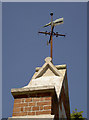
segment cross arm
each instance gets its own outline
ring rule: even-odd
[[[54,32],[53,31],[52,35],[57,37],[60,36],[64,36],[65,37],[67,35],[57,33],[56,31],[56,33]],[[47,35],[51,35],[51,33],[49,32],[37,32],[40,33]]]
[[[67,35],[57,33],[53,33],[53,35],[56,35],[56,37],[60,36],[64,36],[65,37]]]
[[[46,35],[48,34],[49,35],[52,33],[48,32],[39,32],[37,33],[42,33]]]

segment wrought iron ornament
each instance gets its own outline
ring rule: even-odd
[[[51,17],[51,22],[50,22],[42,27],[52,26],[51,27],[51,32],[46,32],[48,31],[44,32],[37,32],[40,33],[47,35],[50,35],[50,38],[48,42],[47,40],[47,45],[51,44],[50,45],[50,57],[53,58],[53,51],[52,53],[53,49],[52,37],[54,36],[58,37],[59,36],[65,36],[63,37],[67,36],[63,34],[59,34],[57,31],[56,33],[53,31],[55,26],[58,25],[63,24],[63,18],[55,19],[57,20],[53,21],[53,13],[50,13]]]

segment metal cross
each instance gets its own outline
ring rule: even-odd
[[[54,26],[59,25],[57,24],[62,24],[63,22],[63,20],[62,19],[58,19],[54,21],[53,20],[53,13],[50,13],[51,17],[51,22],[47,24],[44,26],[42,27],[46,27],[51,25],[51,32],[46,32],[48,31],[44,32],[37,32],[40,33],[47,35],[50,35],[50,41],[49,39],[50,47],[50,57],[53,58],[53,43],[52,36],[56,36],[56,37],[60,36],[64,36],[65,38],[65,35],[63,34],[58,34],[58,32],[54,33],[56,32],[53,32]]]

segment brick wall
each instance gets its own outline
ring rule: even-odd
[[[11,116],[19,116],[34,115],[38,115],[47,114],[51,114],[52,112],[52,95],[48,94],[49,93],[46,93],[42,94],[38,94],[30,95],[30,97],[26,98],[15,98],[14,100],[13,115]]]

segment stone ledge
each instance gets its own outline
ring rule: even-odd
[[[11,92],[13,96],[18,95],[31,93],[35,93],[39,92],[37,93],[42,92],[51,92],[55,91],[55,86],[49,85],[48,86],[44,86],[32,87],[27,87],[19,88],[15,88],[11,89]]]
[[[8,120],[24,120],[22,119],[27,120],[53,120],[54,119],[54,115],[49,115],[51,114],[47,115],[43,114],[45,115],[40,115],[28,116],[19,116],[13,117],[9,117]]]
[[[66,69],[67,65],[66,67],[66,64],[62,64],[64,65],[55,65],[55,66],[58,70],[61,69]],[[41,67],[36,67],[35,71],[38,72],[39,71]]]

